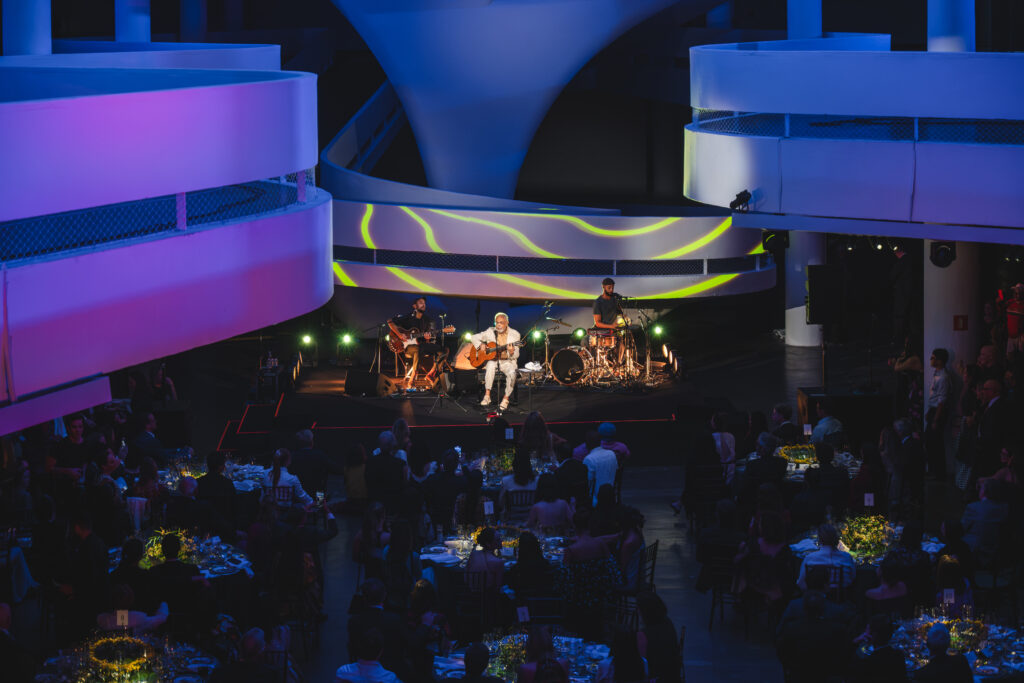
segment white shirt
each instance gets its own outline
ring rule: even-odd
[[[605,484],[613,484],[618,466],[618,460],[613,451],[599,446],[591,451],[583,460],[588,469],[588,481],[593,482],[594,500],[596,505],[597,491]]]
[[[847,552],[829,547],[825,547],[809,554],[805,557],[801,566],[797,583],[802,589],[806,589],[806,567],[821,566],[841,567],[843,572],[842,576],[843,586],[851,585],[856,575],[856,565],[851,554]]]
[[[480,347],[483,343],[492,342],[497,343],[497,332],[493,326],[481,332],[471,336],[470,343],[475,347]],[[506,343],[514,343],[521,340],[521,335],[514,329],[509,326],[506,330]],[[518,359],[520,351],[519,347],[515,347],[508,360],[514,361]]]
[[[377,661],[367,661],[359,660],[359,661],[341,666],[336,671],[335,683],[346,681],[353,683],[401,683],[396,674],[386,669]]]
[[[927,404],[927,408],[937,408],[941,404],[948,403],[950,388],[950,380],[948,372],[945,368],[934,368]]]
[[[822,442],[826,436],[842,431],[842,424],[838,419],[832,416],[824,416],[817,424],[814,428],[810,440],[811,444],[816,444]]]
[[[736,449],[735,438],[731,433],[725,432],[715,432],[713,435],[717,451],[720,457],[723,466],[726,482],[731,482],[734,477],[735,471]]]
[[[298,477],[288,472],[287,468],[282,467],[280,471],[280,475],[277,487],[287,487],[292,489],[293,495],[293,499],[305,505],[312,504],[312,499],[303,489]],[[262,486],[267,489],[273,488],[273,469],[271,468],[266,471],[262,481]]]

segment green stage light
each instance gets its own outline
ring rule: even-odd
[[[582,339],[586,334],[586,330],[583,328],[578,328],[573,332],[574,336],[578,339]]]
[[[391,340],[390,334],[385,334],[384,338],[386,342]]]
[[[353,338],[351,334],[347,333],[342,335],[341,340],[342,344],[347,345],[351,344],[353,342]]]
[[[467,331],[463,336],[464,341],[471,341],[472,335],[471,333]]]
[[[659,324],[656,324],[653,328],[653,333],[655,336],[659,336],[663,334],[664,330],[663,326]]]
[[[538,340],[542,339],[544,334],[542,331],[538,330],[534,330],[532,333],[532,337],[534,340]]]
[[[301,341],[303,345],[309,345],[312,343],[313,339],[311,335],[307,334],[306,334],[301,337]]]

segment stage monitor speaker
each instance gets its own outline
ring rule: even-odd
[[[806,324],[829,324],[838,322],[842,307],[842,275],[840,269],[836,266],[822,265],[807,265],[807,282],[808,292],[806,302]]]

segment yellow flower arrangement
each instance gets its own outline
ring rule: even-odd
[[[146,541],[144,557],[140,562],[140,566],[147,569],[153,566],[163,563],[165,559],[162,548],[162,539],[168,535],[177,535],[181,543],[181,550],[179,554],[179,561],[195,564],[197,559],[198,551],[194,538],[183,529],[161,529],[156,530],[154,534]]]
[[[518,667],[526,661],[526,642],[527,638],[525,634],[513,634],[501,638],[497,645],[497,654],[493,656],[489,673],[504,680],[511,680],[515,678]]]
[[[817,458],[815,449],[813,445],[791,445],[789,446],[783,446],[778,449],[779,456],[790,462],[796,464],[813,464],[817,462]]]
[[[925,641],[928,631],[937,623],[944,623],[950,632],[950,647],[960,654],[977,650],[988,635],[988,628],[981,620],[956,618],[947,620],[940,619],[932,620],[926,620],[918,626],[918,634]]]
[[[132,674],[140,670],[147,662],[147,645],[141,640],[127,636],[113,636],[100,638],[89,645],[88,652],[89,661],[95,666],[107,672],[122,675]]]
[[[841,529],[841,541],[849,552],[857,559],[870,560],[884,555],[896,537],[895,531],[892,525],[883,515],[863,516],[849,519]]]

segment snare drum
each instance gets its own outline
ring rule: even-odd
[[[611,348],[616,346],[615,330],[608,328],[590,328],[588,331],[588,345],[593,348]]]

